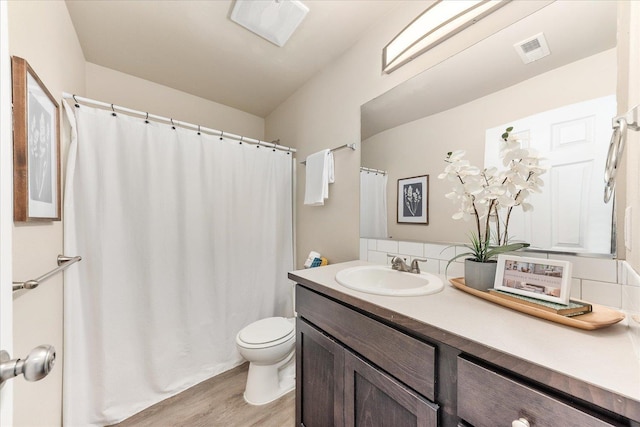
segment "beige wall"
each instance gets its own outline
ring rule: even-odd
[[[280,138],[282,144],[298,148],[298,162],[314,152],[348,143],[357,143],[357,152],[345,150],[335,153],[336,183],[330,186],[330,196],[324,206],[304,206],[304,166],[299,165],[297,173],[297,202],[296,206],[297,226],[296,244],[297,266],[301,268],[310,250],[316,250],[328,258],[331,263],[357,259],[359,255],[359,177],[360,155],[360,106],[375,97],[424,70],[438,63],[509,24],[549,3],[548,1],[531,1],[514,3],[499,10],[489,18],[482,20],[458,35],[411,62],[389,75],[381,74],[381,55],[383,47],[400,31],[429,5],[429,1],[399,1],[397,9],[371,28],[370,32],[342,56],[307,83],[266,118],[266,139]]]
[[[254,138],[264,139],[264,119],[223,105],[86,62],[64,1],[9,1],[9,39],[10,53],[26,59],[59,103],[64,92],[76,94],[204,126]],[[35,290],[14,292],[13,322],[14,348],[12,357],[25,357],[31,349],[41,344],[52,344],[57,350],[56,366],[50,375],[38,382],[29,382],[19,379],[12,382],[14,389],[14,426],[60,426],[62,413],[63,309],[62,275],[56,275]],[[37,224],[15,224],[13,232],[13,277],[19,281],[35,278],[56,267],[56,257],[63,252],[63,234],[62,221]],[[62,126],[62,159],[63,173],[68,143],[68,130]]]
[[[520,118],[566,105],[612,94],[616,92],[616,50],[607,51],[559,68],[492,94],[444,112],[431,116],[388,130],[363,141],[362,165],[388,171],[389,180],[387,194],[389,195],[388,232],[393,239],[441,242],[466,242],[471,225],[450,219],[456,208],[444,195],[451,191],[450,182],[436,179],[446,165],[443,160],[448,151],[465,150],[471,164],[480,165],[484,163],[485,130]],[[427,174],[430,176],[429,189],[429,225],[396,224],[396,203],[395,199],[397,179]]]
[[[39,382],[27,382],[22,379],[14,380],[14,426],[59,425],[61,417],[62,366],[63,348],[62,323],[62,275],[57,275],[35,290],[14,293],[14,357],[25,357],[32,348],[42,344],[51,344],[55,346],[58,356],[55,368],[49,376]],[[11,1],[9,5],[9,45],[11,54],[25,58],[59,103],[64,91],[84,92],[85,85],[84,58],[64,2],[38,1],[23,2]],[[53,222],[34,225],[15,224],[13,235],[13,270],[14,280],[25,280],[35,278],[56,267],[56,256],[62,252],[62,222]]]
[[[454,53],[497,28],[495,19],[490,28],[481,21],[457,38],[388,76],[380,73],[380,50],[390,39],[428,5],[428,1],[398,1],[398,8],[332,65],[309,82],[268,117],[264,129],[260,118],[85,62],[64,1],[9,1],[10,53],[26,58],[55,97],[60,100],[63,92],[74,93],[256,138],[269,139],[281,138],[282,144],[299,148],[298,161],[317,150],[354,142],[360,147],[360,105]],[[37,383],[14,380],[15,398],[14,426],[59,425],[61,415],[62,363],[62,276],[55,276],[38,289],[14,295],[14,356],[25,356],[31,348],[44,343],[53,344],[58,350],[59,358],[56,368],[50,376]],[[360,152],[341,151],[336,154],[336,184],[332,185],[330,199],[325,207],[303,207],[304,167],[297,169],[298,265],[302,264],[309,250],[316,249],[335,262],[358,258],[358,208]],[[34,278],[54,267],[57,254],[62,252],[62,223],[35,225],[15,225],[14,230],[14,280]],[[520,7],[537,8],[548,1],[518,3]],[[493,18],[504,19],[508,8],[504,8]]]
[[[91,63],[86,63],[86,96],[93,99],[118,105],[141,111],[147,111],[154,114],[206,127],[252,138],[264,140],[264,119],[248,113],[164,86]]]

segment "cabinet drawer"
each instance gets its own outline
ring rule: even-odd
[[[365,355],[368,360],[429,399],[435,401],[435,348],[425,343],[396,330],[299,285],[296,288],[296,309],[299,315],[361,355]]]
[[[476,427],[490,427],[511,425],[512,421],[522,418],[527,419],[532,427],[554,427],[558,426],[569,427],[600,427],[613,425],[594,417],[551,396],[461,358],[458,358],[458,391],[457,396],[458,416]]]

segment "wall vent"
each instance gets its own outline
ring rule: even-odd
[[[540,33],[536,35],[515,44],[514,47],[525,64],[538,60],[550,54],[549,48],[543,33]]]

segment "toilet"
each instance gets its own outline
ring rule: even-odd
[[[295,388],[295,379],[293,371],[295,350],[295,318],[269,317],[252,323],[241,330],[236,337],[236,342],[239,353],[250,363],[244,397],[246,402],[253,405],[262,405],[275,400]],[[288,367],[288,375],[284,371]]]

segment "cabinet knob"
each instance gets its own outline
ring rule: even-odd
[[[530,427],[530,424],[527,419],[523,418],[519,418],[518,420],[514,420],[512,423],[512,427]]]

